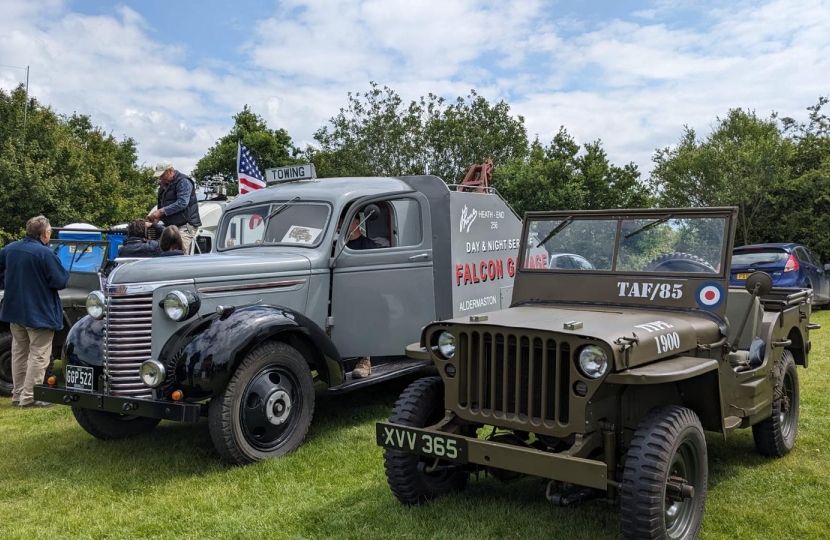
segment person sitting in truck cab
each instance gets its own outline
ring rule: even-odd
[[[165,228],[161,236],[159,241],[162,252],[160,256],[164,257],[169,256],[177,256],[184,255],[183,240],[179,229],[174,225]]]

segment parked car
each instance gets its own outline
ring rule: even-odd
[[[730,286],[742,287],[747,279],[753,272],[762,271],[770,274],[776,288],[785,288],[792,287],[813,289],[813,304],[821,307],[830,303],[830,276],[828,270],[814,253],[805,246],[794,243],[770,243],[744,246],[734,248],[731,264]]]

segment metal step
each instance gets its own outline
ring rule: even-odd
[[[729,416],[724,419],[724,426],[726,431],[729,432],[733,431],[739,427],[742,422],[741,418],[733,416]]]
[[[389,381],[396,378],[420,371],[433,366],[432,360],[419,360],[402,357],[401,359],[387,360],[377,364],[373,363],[371,376],[363,379],[353,379],[351,372],[347,373],[345,382],[337,386],[329,388],[328,392],[335,394],[342,393],[362,388]]]

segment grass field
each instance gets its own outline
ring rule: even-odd
[[[409,379],[380,389],[336,398],[321,394],[309,437],[299,451],[287,457],[246,467],[228,467],[217,461],[204,421],[195,425],[162,423],[152,434],[127,441],[104,442],[91,438],[76,424],[67,406],[38,411],[14,410],[6,397],[0,401],[0,538],[206,537],[355,538],[520,538],[593,539],[618,537],[618,511],[595,501],[570,509],[554,508],[544,501],[544,483],[531,478],[505,486],[492,478],[472,480],[466,492],[415,508],[404,508],[391,496],[383,472],[381,450],[374,444],[374,423],[385,418]],[[826,328],[813,333],[814,346],[809,370],[801,370],[801,418],[796,449],[783,460],[764,459],[755,452],[750,431],[742,431],[726,440],[708,433],[710,481],[702,538],[791,538],[806,539],[830,537],[830,365],[830,312],[822,311],[813,317]]]

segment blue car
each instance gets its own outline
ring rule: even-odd
[[[816,255],[805,246],[794,243],[771,243],[737,247],[733,251],[731,266],[730,286],[742,286],[752,272],[763,271],[771,275],[776,287],[812,288],[814,294],[813,305],[827,305],[830,301],[830,276],[828,272],[830,265],[823,266]]]

